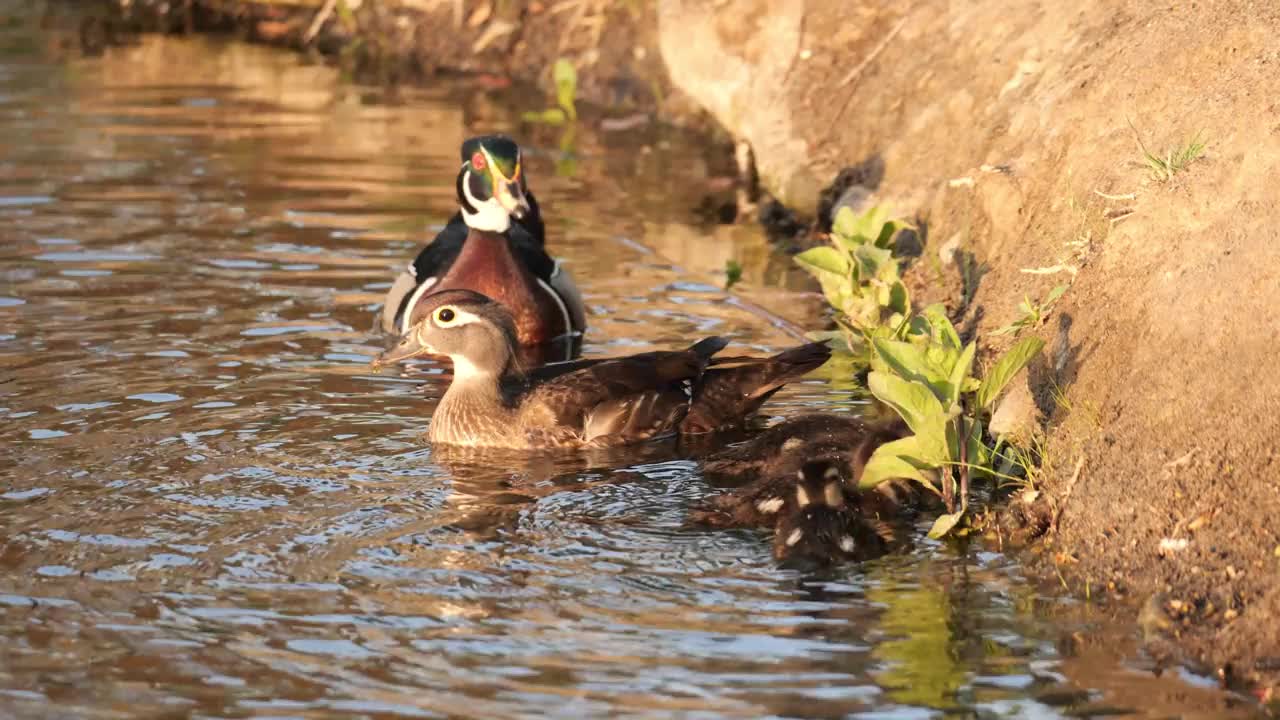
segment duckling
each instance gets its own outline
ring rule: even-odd
[[[722,451],[703,460],[703,474],[723,480],[730,479],[742,485],[711,499],[692,513],[693,522],[720,527],[747,527],[774,528],[779,518],[793,511],[793,490],[806,464],[818,458],[850,481],[850,488],[855,489],[867,462],[880,445],[906,436],[910,431],[902,421],[873,424],[856,417],[827,414],[810,414],[788,420],[765,431],[743,445]],[[888,519],[913,502],[917,489],[906,482],[888,482],[860,494],[859,506],[878,519]]]
[[[810,413],[788,419],[751,438],[748,442],[716,452],[702,460],[702,470],[705,475],[722,483],[737,486],[763,478],[791,477],[804,460],[815,456],[820,447],[829,446],[836,452],[842,452],[850,468],[851,477],[860,478],[862,468],[879,445],[907,436],[910,429],[899,419],[886,422],[869,421],[860,416],[828,413]]]
[[[774,558],[785,564],[802,564],[810,566],[825,566],[847,561],[863,561],[887,554],[901,540],[891,524],[875,516],[862,502],[867,495],[854,489],[845,464],[840,459],[821,458],[805,462],[798,472],[787,511],[779,516],[775,530],[773,549]]]
[[[559,363],[524,373],[515,360],[517,333],[511,314],[499,303],[470,290],[449,290],[425,296],[420,303],[424,316],[397,345],[374,360],[375,366],[428,354],[449,355],[454,367],[453,379],[437,408],[428,431],[431,442],[476,447],[502,447],[515,449],[602,447],[629,444],[678,433],[696,433],[730,426],[755,409],[786,382],[826,362],[831,351],[822,343],[811,343],[768,358],[734,358],[722,368],[714,365],[713,356],[728,344],[722,337],[705,338],[684,350],[651,352],[626,357]]]
[[[470,138],[461,146],[461,165],[455,184],[460,209],[397,279],[385,299],[380,321],[383,331],[401,336],[426,317],[424,297],[447,289],[468,289],[485,294],[505,306],[514,318],[517,341],[523,345],[537,345],[566,335],[579,334],[586,328],[585,309],[580,293],[568,272],[545,251],[545,227],[537,201],[527,186],[520,147],[511,139],[498,134]]]

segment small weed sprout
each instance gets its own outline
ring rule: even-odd
[[[1153,179],[1162,183],[1167,183],[1197,159],[1202,156],[1207,143],[1202,139],[1203,131],[1199,131],[1180,145],[1167,151],[1164,155],[1158,155],[1151,152],[1143,141],[1135,126],[1130,120],[1129,125],[1134,132],[1144,163],[1148,168]]]
[[[725,278],[724,291],[728,291],[741,280],[743,272],[741,264],[735,260],[731,259],[726,261],[725,270]]]
[[[1027,296],[1018,307],[1021,314],[1019,318],[1012,323],[992,332],[993,335],[1016,335],[1022,331],[1039,327],[1054,305],[1068,289],[1068,285],[1058,285],[1053,288],[1041,303],[1035,303]]]

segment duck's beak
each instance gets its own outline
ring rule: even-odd
[[[517,220],[522,220],[529,214],[531,207],[525,195],[520,182],[516,179],[511,181],[499,180],[496,185],[495,197],[511,217]]]
[[[396,346],[391,348],[374,358],[372,365],[375,370],[382,366],[425,355],[435,353],[431,346],[418,341],[416,332],[411,332],[404,335]]]

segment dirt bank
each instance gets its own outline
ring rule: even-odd
[[[349,0],[329,14],[320,0],[294,5],[195,0],[189,25],[246,28],[251,37],[345,54],[390,75],[449,68],[549,84],[549,60],[563,55],[578,64],[584,98],[610,107],[613,118],[639,112],[688,120],[702,109],[753,150],[763,185],[803,211],[816,208],[819,188],[842,168],[859,162],[876,197],[917,218],[926,232],[924,254],[911,269],[922,295],[945,299],[966,328],[983,334],[1010,322],[1024,293],[1040,298],[1058,283],[1071,285],[1039,331],[1051,342],[1046,359],[1031,375],[1032,394],[1050,432],[1042,488],[1059,514],[1057,530],[1042,542],[1044,571],[1082,595],[1122,597],[1156,651],[1172,647],[1264,695],[1280,676],[1280,468],[1277,454],[1280,396],[1270,378],[1270,358],[1280,334],[1272,309],[1280,305],[1280,211],[1273,181],[1280,173],[1280,5],[1212,0],[1193,4],[1088,0],[1078,3],[907,3],[763,0],[620,2],[581,0],[499,3]],[[1167,181],[1157,180],[1143,161],[1137,138],[1160,156],[1201,132],[1207,151]]]

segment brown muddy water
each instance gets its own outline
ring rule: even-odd
[[[1244,712],[1206,680],[1174,669],[1156,677],[1129,627],[1112,627],[1094,607],[1038,593],[1006,555],[921,541],[912,552],[813,578],[776,568],[762,535],[686,528],[687,508],[713,491],[690,462],[659,446],[580,463],[436,457],[419,436],[441,389],[435,365],[372,373],[367,363],[383,344],[369,329],[388,281],[451,211],[457,146],[468,133],[501,129],[527,139],[532,185],[547,211],[552,245],[569,260],[592,310],[585,353],[603,355],[675,345],[714,331],[761,352],[788,344],[788,336],[728,301],[713,276],[732,257],[771,308],[798,307],[786,258],[773,257],[755,230],[700,227],[692,208],[717,180],[696,137],[579,132],[573,159],[558,153],[559,131],[521,127],[512,104],[473,88],[443,87],[389,93],[352,84],[291,54],[217,40],[150,37],[87,59],[21,9],[0,30],[0,559],[0,717],[641,717],[1214,716]],[[814,407],[856,413],[861,406],[847,385],[820,375],[785,390],[768,410],[776,418]]]

